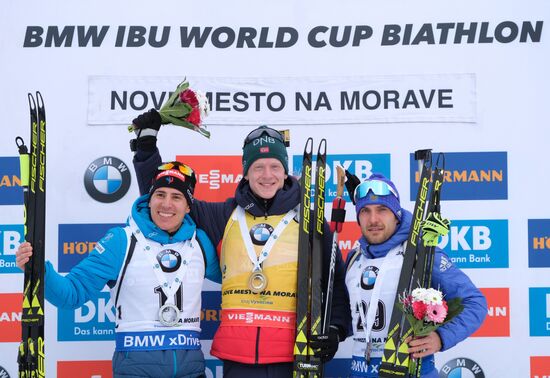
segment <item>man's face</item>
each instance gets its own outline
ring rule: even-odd
[[[245,179],[247,179],[254,194],[263,199],[270,199],[274,197],[277,191],[283,187],[285,179],[287,178],[283,165],[278,159],[272,158],[262,158],[257,160],[250,166]]]
[[[398,224],[398,220],[392,211],[384,205],[374,204],[372,205],[367,205],[360,210],[358,219],[362,234],[370,244],[381,244],[390,238],[396,230]]]
[[[169,233],[172,233],[178,230],[182,223],[184,217],[190,210],[187,201],[182,192],[173,188],[166,187],[162,187],[155,190],[151,196],[149,203],[151,217],[154,223],[161,229]]]

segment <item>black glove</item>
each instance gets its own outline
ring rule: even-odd
[[[332,360],[337,351],[340,342],[338,329],[331,325],[327,334],[312,336],[310,346],[313,348],[315,356],[321,359],[322,362],[325,363]]]
[[[347,170],[345,170],[345,174],[347,179],[345,182],[345,186],[348,192],[350,199],[355,206],[355,202],[354,193],[356,188],[360,183],[361,182],[357,176],[353,174],[352,174]]]
[[[157,139],[156,137],[161,125],[161,118],[158,112],[153,107],[152,109],[140,115],[132,121],[137,138],[130,141],[130,147],[131,151],[143,151],[149,153],[153,152],[156,148],[156,143]]]
[[[160,115],[156,109],[153,108],[148,111],[140,115],[136,118],[132,120],[132,123],[138,131],[140,130],[151,129],[157,131],[157,133],[160,128],[161,124],[161,119]]]

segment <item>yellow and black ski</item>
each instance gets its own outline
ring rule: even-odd
[[[24,194],[24,206],[25,240],[31,243],[33,247],[33,256],[25,266],[22,311],[22,340],[19,347],[18,356],[19,378],[37,378],[45,376],[44,319],[44,285],[45,217],[46,161],[46,119],[44,103],[40,92],[36,92],[36,99],[32,94],[28,94],[31,133],[30,153],[21,136],[15,139],[20,153],[21,183]]]

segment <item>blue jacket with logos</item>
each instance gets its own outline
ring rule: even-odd
[[[99,242],[101,251],[96,246],[89,256],[72,268],[69,274],[63,276],[56,272],[49,260],[46,265],[45,297],[49,302],[58,307],[65,308],[78,308],[88,301],[96,298],[106,284],[113,288],[117,280],[119,273],[124,262],[127,249],[127,238],[124,229],[119,226],[110,230]],[[221,274],[217,257],[214,247],[203,230],[197,229],[195,224],[189,215],[185,216],[182,226],[175,234],[171,235],[160,229],[151,221],[148,204],[149,194],[139,197],[134,203],[132,209],[132,216],[144,234],[151,234],[154,230],[154,235],[151,239],[161,244],[174,243],[190,239],[196,230],[196,238],[203,250],[205,258],[205,277],[215,282],[221,282]]]
[[[487,303],[485,297],[472,282],[469,277],[453,264],[447,255],[437,248],[432,273],[432,287],[440,290],[447,301],[457,297],[462,298],[463,311],[450,322],[438,328],[437,332],[442,342],[441,352],[451,348],[468,337],[480,327],[487,314]],[[391,249],[403,243],[407,240],[411,225],[412,215],[409,211],[402,209],[402,219],[393,235],[384,243],[372,245],[363,237],[359,238],[360,252],[368,258],[378,258],[386,256]],[[427,374],[429,370],[434,370],[433,355],[423,358],[422,374]],[[354,253],[350,252],[346,265],[351,263]]]
[[[278,191],[271,200],[263,200],[254,195],[247,180],[241,180],[235,192],[235,197],[217,203],[195,200],[190,214],[199,227],[203,228],[210,239],[217,246],[221,243],[225,227],[236,207],[240,206],[253,216],[260,217],[268,215],[276,215],[285,214],[300,203],[300,187],[296,178],[288,176],[282,189]],[[351,320],[351,315],[349,305],[349,298],[345,284],[345,265],[338,250],[335,269],[334,286],[331,319],[330,323],[338,328],[341,340],[345,339]],[[133,161],[141,194],[147,192],[152,181],[152,176],[161,162],[160,152],[156,148],[153,153],[145,153],[139,150]],[[323,265],[322,288],[326,287],[328,280],[328,267],[330,263],[332,244],[332,234],[327,223],[325,223],[323,246]],[[260,339],[259,332],[257,338]]]

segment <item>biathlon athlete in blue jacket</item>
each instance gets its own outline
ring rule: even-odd
[[[354,342],[350,377],[377,377],[387,335],[394,304],[403,259],[403,255],[411,224],[412,214],[400,206],[399,194],[394,184],[383,175],[374,174],[356,187],[354,195],[357,217],[362,233],[358,247],[348,253],[346,283],[350,297]],[[479,328],[487,314],[487,304],[484,296],[464,273],[454,265],[440,249],[436,249],[432,280],[432,287],[441,291],[447,301],[453,298],[460,297],[464,306],[463,311],[450,322],[442,326],[425,337],[409,341],[409,350],[413,358],[422,358],[421,377],[434,378],[440,377],[434,365],[434,353],[447,350],[468,337]],[[370,360],[368,364],[366,357],[369,345],[370,351]],[[377,305],[369,306],[375,300]]]
[[[200,330],[201,293],[204,277],[220,283],[221,273],[213,245],[203,231],[198,229],[188,214],[193,200],[193,193],[196,180],[194,172],[184,164],[174,162],[161,165],[156,172],[149,193],[138,198],[133,205],[126,227],[114,227],[98,242],[89,256],[73,268],[65,277],[55,271],[51,263],[47,262],[45,280],[45,298],[56,307],[74,309],[95,298],[107,284],[110,289],[111,299],[116,312],[115,329],[116,346],[113,358],[113,377],[205,377],[205,363],[199,339]],[[32,253],[32,245],[23,242],[16,253],[16,263],[22,270]]]
[[[235,197],[219,203],[195,201],[191,210],[192,217],[217,247],[223,274],[222,283],[222,309],[221,322],[213,340],[211,354],[224,361],[223,372],[226,378],[238,378],[291,377],[293,369],[293,352],[295,339],[298,239],[298,223],[295,216],[300,202],[300,186],[296,179],[288,174],[288,157],[283,138],[279,132],[262,125],[248,134],[243,145],[243,178],[236,189]],[[312,343],[313,351],[325,362],[333,358],[340,342],[346,337],[350,321],[349,300],[344,281],[346,271],[339,250],[336,264],[330,330]],[[132,120],[140,135],[134,142],[135,151],[134,164],[141,192],[161,158],[156,145],[156,136],[161,124],[160,116],[154,109]],[[326,288],[331,251],[332,234],[325,223],[323,251],[323,288]]]

